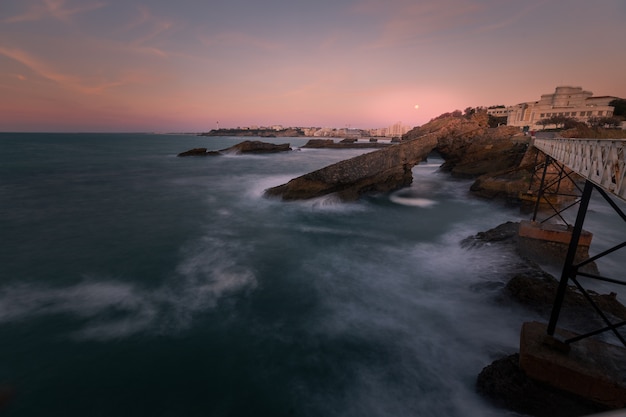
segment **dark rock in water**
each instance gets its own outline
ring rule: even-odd
[[[557,389],[529,378],[519,367],[519,354],[514,354],[495,361],[483,369],[478,376],[476,386],[478,392],[496,405],[516,412],[538,417],[568,417],[581,416],[606,411],[606,407],[596,404],[577,396]]]
[[[477,391],[498,406],[520,413],[538,417],[582,416],[608,410],[606,406],[535,380],[527,376],[519,367],[519,355],[515,354],[497,360],[482,370],[477,379]],[[520,239],[517,235],[518,223],[508,222],[495,228],[463,240],[462,244],[466,247],[480,247],[486,245],[509,245],[510,250],[517,253],[521,262],[525,262],[526,266],[511,265],[511,278],[495,298],[508,304],[513,300],[528,309],[548,318],[551,312],[559,284],[557,279],[540,268],[536,263],[520,254],[517,247]],[[576,286],[572,285],[567,288],[559,321],[560,325],[583,334],[589,331],[603,327],[605,324]],[[615,293],[603,295],[587,290],[590,297],[609,319],[615,323],[626,320],[626,307],[619,302]]]
[[[485,232],[480,232],[463,240],[461,243],[463,247],[473,246],[495,242],[505,242],[514,243],[517,241],[519,228],[519,222],[513,222],[509,221]]]
[[[333,146],[337,144],[331,139],[311,139],[307,141],[307,143],[303,146],[301,147],[305,148],[325,148]]]
[[[540,271],[533,274],[519,274],[510,279],[505,288],[506,293],[517,301],[531,308],[544,314],[549,313],[556,296],[559,281],[548,273]],[[563,303],[563,307],[568,309],[572,317],[569,321],[575,321],[580,324],[594,320],[599,322],[599,317],[592,311],[588,301],[575,285],[569,285]],[[618,301],[616,293],[600,294],[591,290],[587,290],[590,297],[594,302],[604,313],[621,321],[626,320],[626,307]]]
[[[472,247],[497,242],[514,245],[516,252],[523,258],[539,264],[561,267],[565,259],[570,244],[567,244],[539,239],[530,239],[519,235],[520,222],[507,222],[485,232],[480,232],[461,241],[461,245],[465,247]],[[575,262],[579,263],[589,258],[588,246],[578,245]],[[581,268],[581,271],[598,275],[599,272],[596,264],[592,262]]]
[[[219,151],[225,153],[272,153],[283,152],[292,150],[289,143],[281,144],[277,144],[269,143],[258,141],[245,141],[226,149]]]
[[[289,143],[285,144],[275,144],[258,141],[245,141],[231,147],[218,151],[207,151],[207,148],[195,148],[177,155],[180,157],[193,156],[215,156],[227,153],[233,153],[237,154],[244,153],[272,153],[288,151],[292,150]]]
[[[178,154],[177,156],[181,157],[194,156],[212,156],[219,155],[220,153],[216,151],[207,151],[207,148],[195,148]]]

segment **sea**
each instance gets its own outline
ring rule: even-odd
[[[530,219],[531,214],[502,202],[479,199],[468,192],[472,181],[455,179],[438,168],[444,162],[436,153],[413,169],[414,184],[394,193],[368,196],[345,204],[332,196],[292,203],[264,197],[264,190],[311,171],[372,149],[301,149],[307,138],[262,138],[270,143],[290,143],[294,151],[274,154],[179,158],[176,154],[199,146],[219,151],[247,138],[143,133],[1,133],[0,142],[0,416],[211,416],[402,417],[406,416],[489,417],[517,415],[492,405],[475,392],[476,377],[492,361],[518,351],[520,328],[524,321],[545,321],[549,318],[515,303],[502,301],[502,290],[518,260],[508,247],[497,245],[462,245],[461,240],[506,222]],[[596,252],[610,247],[612,239],[624,239],[623,221],[599,200],[594,200],[588,216]],[[620,273],[625,267],[624,257],[616,256],[600,266],[604,274]]]

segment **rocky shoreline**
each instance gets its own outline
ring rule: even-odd
[[[345,201],[355,200],[365,194],[389,192],[408,185],[413,181],[411,169],[433,152],[439,153],[445,161],[441,168],[454,177],[475,179],[470,190],[476,197],[499,200],[522,205],[521,195],[529,191],[535,167],[545,157],[530,145],[530,138],[522,134],[518,129],[505,126],[489,128],[487,115],[479,112],[469,117],[447,117],[435,120],[406,134],[399,143],[358,143],[346,140],[336,144],[333,140],[318,139],[309,141],[304,148],[334,148],[363,147],[382,148],[329,166],[293,179],[287,183],[265,190],[265,196],[287,200],[310,199],[333,193]],[[506,283],[498,292],[496,301],[506,304],[516,303],[548,320],[559,281],[537,265],[553,262],[558,266],[562,265],[567,245],[519,237],[519,223],[509,222],[465,239],[460,244],[469,250],[485,245],[504,245],[517,256]],[[519,366],[518,352],[512,352],[484,368],[475,381],[477,391],[496,405],[517,412],[539,417],[548,416],[564,417],[584,415],[607,410],[605,406],[557,389],[527,377]],[[260,152],[265,153],[291,150],[288,144],[276,145],[248,141],[225,150],[210,152],[203,148],[186,152],[178,156],[217,155],[224,153]],[[575,328],[582,317],[588,317],[588,303],[575,287],[568,287],[565,305],[570,315],[568,324]],[[615,294],[590,294],[605,314],[626,321],[626,307],[619,302]],[[580,256],[589,256],[585,251]]]
[[[608,410],[607,406],[556,388],[528,377],[519,366],[519,352],[512,353],[496,360],[484,368],[476,378],[476,391],[497,406],[516,412],[538,417],[565,417],[582,416]],[[525,250],[524,244],[518,236],[519,223],[508,222],[494,228],[467,238],[460,243],[469,250],[486,245],[503,245],[518,256],[518,261],[511,267],[511,274],[506,285],[496,294],[496,301],[503,304],[516,303],[548,320],[558,287],[558,279],[543,270]],[[575,286],[568,286],[564,306],[568,312],[568,327],[574,327],[589,320],[589,304]],[[626,320],[626,307],[617,300],[616,294],[600,294],[590,291],[591,297],[604,313],[619,320]],[[554,264],[562,263],[567,248],[563,245],[560,253],[552,251]],[[535,241],[536,249],[531,253],[539,253],[545,242]]]
[[[530,139],[517,128],[505,126],[490,129],[488,114],[479,111],[470,117],[447,117],[435,120],[421,127],[415,128],[402,137],[399,143],[331,165],[311,173],[293,179],[285,184],[265,190],[268,197],[278,197],[284,200],[308,199],[334,193],[346,201],[358,199],[363,194],[393,191],[412,183],[412,167],[425,160],[431,152],[438,152],[446,161],[441,169],[450,172],[451,176],[476,179],[471,191],[479,196],[491,198],[519,199],[519,193],[527,190],[538,151],[529,146]]]

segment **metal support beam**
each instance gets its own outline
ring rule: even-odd
[[[586,214],[593,189],[593,184],[586,180],[574,228],[572,234],[560,280],[557,292],[553,306],[550,320],[547,331],[548,335],[553,336],[554,334],[565,294],[570,277],[575,278],[577,271],[577,267],[574,262],[579,240],[581,235]]]

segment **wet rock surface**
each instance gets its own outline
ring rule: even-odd
[[[391,146],[392,142],[379,142],[375,141],[365,142],[359,142],[355,139],[350,139],[346,138],[338,142],[332,139],[311,139],[301,148],[310,149],[351,149],[372,148],[376,149],[385,148]]]
[[[220,155],[220,152],[214,151],[207,151],[207,148],[195,148],[178,154],[177,156],[179,157],[200,156],[211,156]]]
[[[342,200],[354,200],[363,194],[392,191],[411,184],[412,180],[411,169],[433,151],[438,152],[446,161],[442,168],[457,177],[470,178],[482,178],[480,184],[474,187],[479,195],[491,197],[502,196],[508,198],[516,198],[521,190],[527,190],[530,176],[527,171],[517,173],[528,149],[528,138],[524,137],[518,128],[503,126],[490,129],[486,112],[480,112],[468,117],[448,117],[434,120],[409,132],[396,144],[371,144],[385,148],[338,163],[294,179],[286,184],[266,190],[266,195],[280,197],[285,200],[309,199],[336,192]],[[371,146],[367,144],[335,143],[331,140],[316,139],[311,141],[304,147],[320,147]],[[496,181],[488,181],[489,176],[506,174],[517,177],[519,184],[510,178],[500,178]]]
[[[218,151],[207,151],[207,148],[195,148],[178,154],[179,157],[196,156],[216,156],[226,154],[237,154],[254,153],[258,154],[283,152],[292,150],[289,143],[283,144],[276,144],[259,141],[245,141],[231,147]]]
[[[551,416],[581,416],[608,410],[605,406],[529,378],[519,367],[519,355],[516,353],[496,360],[484,368],[477,378],[476,387],[478,392],[496,405],[516,412],[538,417]],[[511,276],[496,297],[498,302],[507,305],[513,302],[544,317],[548,322],[559,284],[558,279],[546,272],[532,259],[518,250],[520,239],[517,234],[520,223],[508,222],[487,231],[478,233],[463,240],[460,244],[468,249],[490,245],[504,245],[519,256],[519,262],[511,267]],[[565,327],[581,334],[604,326],[603,322],[584,296],[574,285],[568,285],[558,326]],[[626,321],[626,307],[620,303],[615,294],[600,294],[588,290],[589,295],[601,310],[614,322]],[[561,253],[561,258],[553,260],[562,264],[565,253]]]
[[[477,392],[487,398],[497,406],[516,412],[538,417],[570,417],[587,415],[608,410],[607,408],[566,392],[553,388],[548,385],[532,380],[526,376],[519,366],[519,354],[514,354],[497,360],[482,370],[477,379],[476,386]]]
[[[279,197],[285,200],[309,199],[331,194],[335,194],[344,201],[350,201],[358,199],[364,193],[388,192],[409,185],[412,181],[411,167],[424,160],[436,145],[436,136],[430,135],[413,141],[409,141],[342,161],[293,179],[287,183],[279,186],[267,189],[265,195],[271,197]]]

